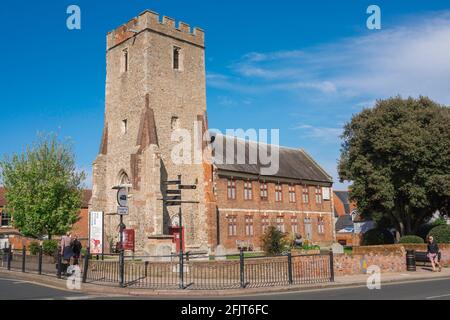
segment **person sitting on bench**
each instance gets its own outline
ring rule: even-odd
[[[433,236],[429,236],[428,240],[427,249],[427,256],[430,260],[431,264],[432,264],[433,272],[436,272],[436,264],[439,268],[439,272],[443,271],[440,263],[439,260],[439,249],[438,244],[434,240]]]

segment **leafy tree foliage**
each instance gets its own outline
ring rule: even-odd
[[[288,240],[285,234],[277,229],[273,226],[269,226],[262,238],[263,245],[263,249],[266,255],[274,255],[281,254],[285,249],[288,245]]]
[[[394,244],[394,238],[392,234],[386,229],[375,228],[370,230],[363,235],[362,244],[362,245],[367,246],[373,245]]]
[[[46,236],[50,239],[54,235],[60,235],[70,230],[73,224],[77,221],[82,199],[82,184],[85,174],[76,170],[74,155],[70,145],[66,142],[59,142],[56,135],[46,135],[40,137],[36,143],[21,154],[15,154],[0,161],[1,176],[6,192],[6,197],[8,209],[12,214],[13,224],[23,235],[35,238]]]
[[[377,220],[385,218],[404,235],[414,234],[422,224],[430,219],[431,215],[438,210],[443,214],[449,213],[450,197],[450,109],[436,103],[425,97],[404,99],[398,97],[377,101],[375,108],[365,110],[354,116],[344,129],[339,171],[341,181],[352,181],[351,198],[357,202],[358,208],[365,216],[370,216]]]

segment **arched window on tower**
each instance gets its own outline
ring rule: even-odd
[[[126,172],[125,171],[121,171],[121,173],[119,175],[119,179],[118,184],[121,185],[129,185],[130,183],[129,177],[128,176]]]

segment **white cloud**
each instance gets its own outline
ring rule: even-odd
[[[343,130],[342,128],[326,127],[314,126],[307,124],[301,124],[291,129],[294,130],[300,130],[302,135],[302,136],[309,137],[317,139],[322,142],[331,142],[336,143],[339,139],[342,134]]]
[[[257,92],[257,88],[264,90],[316,91],[321,94],[336,95],[343,100],[354,99],[357,104],[399,94],[403,96],[412,96],[427,95],[441,103],[450,104],[450,92],[448,84],[450,80],[450,12],[445,11],[418,16],[411,16],[400,25],[390,28],[386,27],[380,31],[368,31],[368,34],[345,39],[335,42],[298,50],[262,53],[252,52],[243,56],[241,60],[232,64],[231,68],[236,74],[236,79],[227,79],[232,83],[223,82],[214,84],[224,89],[243,88],[248,92]]]

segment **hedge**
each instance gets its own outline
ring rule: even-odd
[[[31,255],[38,255],[40,250],[40,246],[39,242],[35,241],[34,241],[30,243],[28,248],[30,252]]]
[[[423,244],[424,242],[424,241],[421,237],[414,235],[408,235],[400,238],[399,243],[406,244]]]
[[[429,236],[433,236],[436,242],[439,243],[450,243],[450,225],[441,225],[432,229],[428,235]]]

